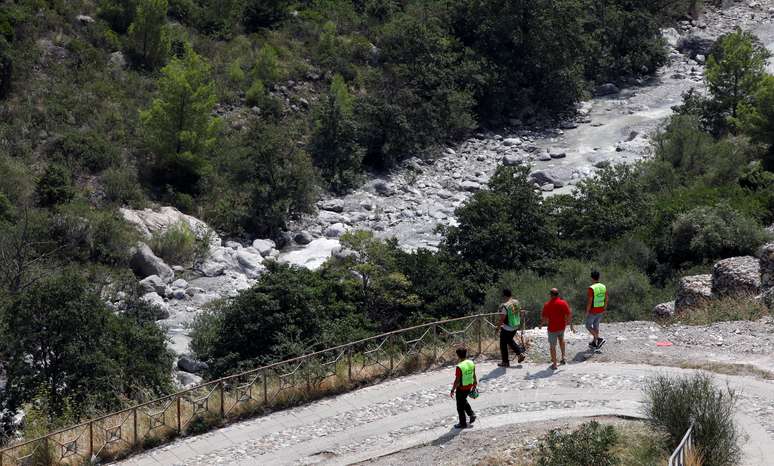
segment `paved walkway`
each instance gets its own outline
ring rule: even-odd
[[[456,421],[455,403],[448,396],[452,374],[452,367],[405,377],[307,405],[235,424],[200,436],[183,439],[124,461],[125,465],[190,465],[343,464],[365,460],[408,448],[466,433],[450,429]],[[471,402],[479,418],[475,428],[482,428],[555,419],[602,415],[641,416],[641,384],[646,377],[658,372],[690,373],[682,369],[587,361],[568,365],[555,372],[546,369],[546,365],[525,364],[522,368],[499,369],[492,363],[479,364],[481,397]],[[718,375],[717,380],[741,391],[737,421],[750,438],[744,446],[744,464],[755,465],[771,464],[774,453],[774,382],[747,377]]]

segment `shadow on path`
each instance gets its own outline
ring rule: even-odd
[[[432,441],[429,445],[436,446],[440,446],[445,444],[452,440],[461,433],[463,429],[450,428],[450,431],[442,435],[438,438]]]
[[[482,382],[498,378],[499,377],[505,375],[506,371],[506,369],[502,367],[496,367],[496,368],[492,370],[481,378],[480,377],[479,382]]]
[[[572,361],[575,362],[584,362],[589,359],[593,357],[594,354],[600,354],[601,352],[596,351],[592,352],[588,350],[583,350],[585,351],[580,351],[573,357]]]
[[[529,374],[525,377],[525,380],[532,380],[537,379],[548,378],[554,375],[556,371],[551,369],[550,366],[549,367],[540,371],[535,373]]]

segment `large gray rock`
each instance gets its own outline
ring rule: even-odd
[[[347,231],[347,227],[342,223],[336,223],[329,226],[325,229],[324,234],[327,238],[338,238],[343,235]]]
[[[160,295],[164,295],[166,287],[166,283],[157,275],[152,275],[145,278],[139,282],[140,285],[146,293],[157,293]]]
[[[597,96],[605,96],[610,95],[617,94],[621,91],[615,84],[611,83],[606,83],[597,87],[593,93]]]
[[[199,270],[207,277],[215,277],[223,274],[227,271],[232,271],[241,269],[236,257],[237,251],[226,247],[215,247],[210,249],[210,253],[199,266]]]
[[[135,274],[144,278],[152,275],[156,275],[161,278],[164,282],[169,282],[174,279],[174,272],[162,259],[156,256],[147,244],[140,242],[130,250],[130,265]]]
[[[720,296],[747,295],[757,295],[760,291],[761,279],[759,259],[751,256],[743,256],[724,259],[718,262],[713,266],[712,279],[712,290],[715,295]]]
[[[522,162],[522,158],[517,155],[513,154],[507,154],[503,156],[502,160],[502,164],[506,166],[516,166],[521,164]]]
[[[481,190],[482,187],[480,183],[474,181],[466,180],[467,181],[462,181],[459,185],[459,189],[469,192],[475,192]]]
[[[320,209],[333,212],[340,213],[344,212],[344,204],[342,200],[336,199],[331,199],[329,200],[321,201],[318,205]]]
[[[170,317],[169,307],[162,296],[155,292],[150,292],[152,293],[147,293],[140,297],[140,300],[156,309],[157,312],[155,316],[156,320],[162,320],[166,319]]]
[[[293,238],[296,243],[300,245],[306,245],[312,242],[314,238],[312,236],[309,232],[305,231],[302,231],[298,233]]]
[[[715,42],[713,38],[703,33],[693,33],[682,37],[678,40],[677,49],[684,54],[689,56],[690,58],[694,58],[698,55],[708,56],[711,49]]]
[[[772,289],[774,289],[774,243],[770,243],[762,246],[759,258],[759,265],[761,276],[761,288],[765,291]]]
[[[712,291],[712,274],[701,274],[703,275],[688,276],[681,278],[678,285],[675,302],[675,312],[683,312],[714,298]]]
[[[257,239],[253,241],[252,246],[254,248],[264,257],[266,257],[272,254],[272,250],[276,249],[276,245],[274,241],[266,239]]]
[[[204,371],[208,369],[208,365],[204,362],[200,361],[189,355],[181,355],[178,360],[177,365],[180,370],[191,373],[199,373]]]
[[[557,167],[535,171],[530,174],[530,180],[539,185],[551,184],[557,188],[565,186],[570,179],[572,179],[572,170],[566,167]]]
[[[653,309],[652,313],[655,318],[668,318],[673,316],[675,312],[675,302],[667,302],[656,305]]]
[[[266,268],[263,264],[263,256],[258,251],[253,248],[243,248],[236,252],[236,258],[244,274],[250,278],[255,279],[265,272]]]
[[[678,32],[675,28],[667,28],[662,31],[662,36],[669,46],[676,48],[680,38],[680,34]]]
[[[204,240],[208,240],[211,246],[221,246],[221,241],[217,234],[204,222],[194,217],[187,215],[172,207],[162,207],[156,210],[148,209],[140,210],[136,210],[121,208],[120,212],[126,221],[134,226],[147,239],[151,238],[153,235],[165,232],[171,227],[183,223],[187,225],[197,239]]]

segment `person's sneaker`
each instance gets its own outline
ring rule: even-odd
[[[588,346],[592,348],[596,348],[596,340],[591,340],[593,341],[589,342]]]
[[[456,429],[464,429],[468,427],[468,425],[466,424],[455,424],[454,427]]]
[[[604,345],[606,341],[605,339],[600,337],[597,341],[597,343],[596,348],[599,349]]]
[[[565,359],[562,359],[559,364],[562,365],[566,365],[566,363]]]
[[[506,368],[511,366],[510,365],[509,363],[505,363],[501,362],[502,363],[498,363],[498,367],[502,367]]]
[[[518,363],[522,363],[525,359],[525,356],[523,354],[519,354],[517,358]]]
[[[557,365],[553,364],[549,367],[551,368],[549,369],[556,370],[558,369]]]
[[[470,417],[469,424],[471,424],[471,425],[476,421],[477,417],[475,415]]]

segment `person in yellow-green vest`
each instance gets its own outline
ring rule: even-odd
[[[466,428],[475,422],[476,417],[467,399],[470,394],[475,388],[477,384],[477,378],[475,370],[475,363],[467,358],[467,348],[458,348],[456,351],[459,361],[455,369],[455,379],[450,393],[450,397],[454,397],[456,392],[456,404],[460,422],[453,427],[460,429]],[[469,416],[469,423],[465,415]]]
[[[503,301],[499,308],[500,321],[497,329],[500,333],[500,349],[502,362],[497,365],[501,367],[510,367],[508,348],[509,346],[517,355],[517,359],[519,363],[523,362],[525,358],[524,353],[525,349],[520,347],[514,340],[517,330],[521,327],[522,335],[524,334],[525,320],[525,310],[519,308],[519,302],[513,298],[511,290],[506,288],[502,293]]]
[[[608,294],[606,286],[599,282],[600,278],[600,273],[595,270],[591,272],[592,285],[588,289],[587,294],[586,317],[585,326],[594,338],[588,345],[593,349],[600,349],[605,342],[605,339],[599,336],[600,323],[604,313],[608,305]]]

